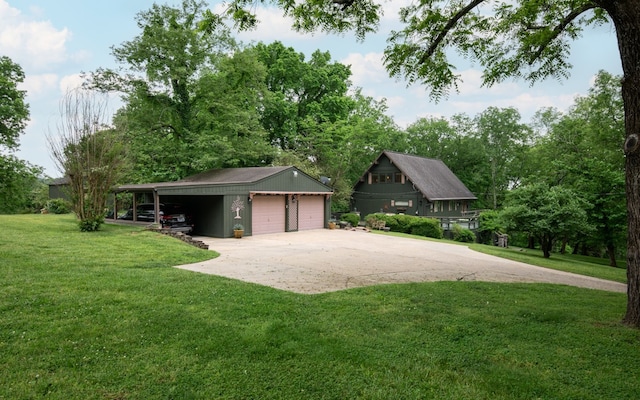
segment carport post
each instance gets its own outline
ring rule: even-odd
[[[159,200],[159,196],[156,188],[153,190],[154,206],[154,221],[157,225],[158,224],[160,223],[159,216],[159,211],[160,213],[159,207],[160,203]]]

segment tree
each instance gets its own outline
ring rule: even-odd
[[[388,40],[389,46],[385,51],[385,64],[391,75],[404,77],[411,83],[418,82],[430,89],[433,97],[437,100],[455,88],[461,77],[454,72],[455,66],[448,60],[448,51],[453,50],[481,66],[483,70],[483,84],[488,86],[511,77],[520,78],[534,83],[548,77],[567,79],[571,65],[568,61],[570,45],[586,28],[611,22],[616,30],[623,71],[622,92],[625,114],[625,168],[628,221],[627,264],[627,308],[624,323],[640,327],[640,186],[637,181],[640,174],[640,33],[639,0],[564,0],[552,1],[522,0],[518,2],[478,0],[427,0],[412,3],[401,10],[400,17],[405,29],[392,32]],[[284,0],[270,0],[294,18],[294,28],[305,31],[323,30],[342,32],[352,29],[361,37],[368,32],[376,29],[381,11],[372,0],[319,2],[314,0],[295,2]],[[256,0],[235,0],[230,3],[230,15],[234,15],[233,10],[255,5]],[[247,18],[248,10],[238,14],[241,27],[255,23],[256,19]]]
[[[266,72],[264,66],[259,62],[254,49],[249,48],[241,51],[236,51],[232,56],[219,59],[217,70],[205,72],[194,86],[193,108],[197,116],[192,124],[195,130],[187,142],[191,168],[194,173],[214,168],[231,167],[244,167],[266,165],[274,158],[274,148],[269,142],[267,133],[261,124],[260,111],[263,107],[263,99],[269,95],[265,81]]]
[[[524,233],[538,239],[541,245],[544,257],[549,258],[555,241],[560,238],[569,237],[574,237],[589,231],[590,227],[587,222],[587,216],[585,210],[585,203],[578,198],[575,192],[560,186],[549,187],[544,184],[540,183],[526,186],[515,189],[508,194],[506,206],[501,213],[501,217],[508,231]]]
[[[278,41],[268,45],[260,43],[254,47],[259,60],[265,66],[267,74],[265,81],[270,93],[265,99],[262,120],[263,125],[269,134],[271,142],[282,149],[299,151],[310,157],[315,157],[312,138],[318,130],[320,125],[346,119],[349,112],[353,107],[353,101],[346,95],[350,85],[348,80],[351,74],[350,67],[331,61],[330,52],[315,51],[307,63],[304,54],[298,53],[292,48],[288,48]]]
[[[154,4],[149,10],[139,13],[136,17],[141,33],[133,39],[113,48],[112,53],[122,68],[118,70],[100,69],[90,74],[88,86],[103,91],[116,91],[122,93],[126,104],[125,108],[118,112],[116,123],[126,125],[136,164],[145,167],[132,179],[136,182],[143,182],[180,179],[194,172],[191,162],[189,148],[195,139],[193,125],[197,118],[194,102],[198,80],[205,74],[214,70],[220,59],[226,57],[226,53],[236,47],[227,30],[215,20],[208,24],[205,18],[207,7],[205,2],[197,0],[183,0],[180,7]]]
[[[622,142],[624,135],[622,100],[620,96],[618,79],[608,73],[600,72],[588,95],[577,98],[574,104],[565,115],[547,109],[538,115],[537,126],[546,132],[536,144],[535,152],[539,166],[536,173],[529,177],[530,182],[546,182],[551,185],[561,185],[577,192],[591,205],[588,210],[589,223],[595,228],[591,236],[581,236],[578,242],[585,251],[589,249],[598,252],[604,247],[609,256],[611,266],[616,266],[616,249],[624,245],[626,226],[626,208],[624,202],[624,158],[621,148],[615,144]]]
[[[25,92],[17,88],[18,84],[24,82],[24,74],[21,67],[6,56],[0,57],[0,150],[4,147],[8,149],[14,149],[18,147],[18,141],[19,135],[23,132],[29,117],[29,108],[27,103],[25,103]]]
[[[53,158],[59,169],[69,181],[71,201],[82,231],[96,231],[104,221],[108,193],[117,182],[126,164],[126,155],[118,133],[107,126],[108,113],[106,96],[99,97],[97,93],[77,89],[68,93],[61,101],[61,119],[57,131],[57,135],[49,134],[48,141]]]
[[[0,155],[0,213],[15,213],[27,211],[34,211],[42,204],[38,204],[36,199],[38,192],[43,184],[40,178],[43,172],[42,168],[31,164],[12,155]]]
[[[42,168],[35,166],[12,155],[19,145],[19,137],[23,132],[29,118],[29,108],[25,100],[25,91],[18,89],[18,85],[24,81],[24,74],[22,68],[3,55],[0,59],[0,213],[13,213],[34,209],[34,192],[41,183],[40,178],[43,172]]]
[[[508,189],[517,185],[521,179],[522,161],[528,147],[531,143],[532,132],[530,128],[520,122],[520,114],[516,109],[512,108],[499,109],[494,107],[490,107],[476,117],[475,122],[477,136],[485,150],[486,157],[484,161],[485,169],[490,172],[490,184],[488,192],[490,193],[490,203],[493,209],[497,209],[505,193]]]

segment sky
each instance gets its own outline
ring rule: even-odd
[[[261,23],[256,31],[238,33],[236,37],[246,44],[260,40],[267,44],[277,40],[310,57],[314,50],[328,51],[334,60],[351,66],[353,86],[362,88],[363,94],[378,100],[386,99],[389,114],[399,126],[405,127],[423,117],[449,117],[462,112],[472,117],[491,107],[515,107],[527,123],[540,108],[553,107],[563,111],[572,105],[576,96],[586,95],[598,71],[603,70],[617,75],[621,74],[620,60],[613,26],[605,25],[585,32],[582,38],[572,44],[570,61],[573,65],[570,78],[562,81],[548,80],[532,85],[522,81],[507,81],[486,89],[480,86],[481,71],[472,65],[456,64],[457,71],[464,79],[459,91],[436,103],[432,102],[427,91],[419,85],[407,86],[405,81],[389,77],[381,61],[388,33],[398,27],[397,10],[412,0],[384,1],[385,13],[378,33],[367,37],[364,42],[357,42],[352,35],[300,34],[290,29],[291,24],[276,9],[257,9]],[[154,2],[147,0],[121,0],[99,1],[75,0],[0,0],[0,55],[8,56],[22,67],[26,77],[20,89],[26,91],[30,110],[30,121],[20,141],[17,157],[44,168],[45,174],[51,177],[61,176],[48,150],[46,135],[56,135],[60,100],[68,88],[73,88],[81,82],[80,74],[101,68],[113,68],[117,66],[110,49],[132,39],[140,33],[135,18],[138,13],[149,9]],[[223,7],[222,1],[209,0],[209,4],[216,11]],[[156,3],[179,6],[180,0],[163,0]],[[110,105],[117,107],[117,100]]]

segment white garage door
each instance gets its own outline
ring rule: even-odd
[[[252,235],[285,232],[285,196],[255,195],[252,201]]]
[[[299,196],[298,215],[299,215],[298,222],[298,230],[320,229],[324,228],[325,223],[324,218],[324,207],[325,201],[324,196]]]

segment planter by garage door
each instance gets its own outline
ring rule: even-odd
[[[280,195],[275,196],[269,195],[255,195],[252,201],[252,235],[272,233],[279,233],[285,231],[285,197]]]
[[[324,209],[325,203],[325,196],[302,196],[299,196],[298,213],[298,229],[301,230],[320,229],[324,228],[325,223],[324,219],[325,215]]]

